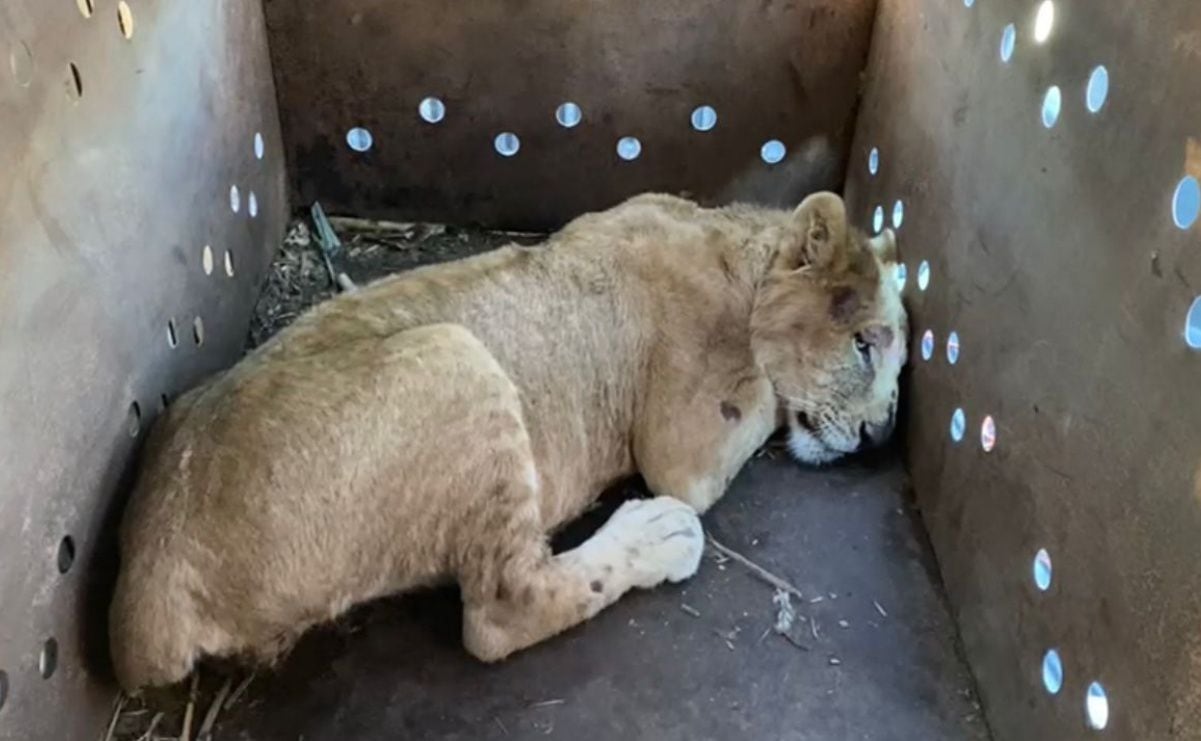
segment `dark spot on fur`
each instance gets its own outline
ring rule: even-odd
[[[521,592],[520,600],[523,605],[526,606],[532,605],[534,600],[534,595],[533,588],[527,585]]]
[[[603,573],[607,576],[613,574],[613,567],[607,564],[603,566]]]
[[[507,601],[511,596],[507,587],[503,580],[500,580],[497,585],[495,595],[495,599],[498,601]]]
[[[557,590],[553,588],[549,588],[547,592],[547,598],[552,601],[556,599],[557,594]]]
[[[595,593],[599,593],[603,592],[604,587],[603,583],[599,580],[593,580],[590,584],[590,589]]]
[[[724,419],[728,421],[737,421],[741,419],[741,411],[737,406],[727,401],[722,401],[720,405],[720,410]]]
[[[848,286],[842,286],[832,290],[830,316],[836,321],[842,323],[848,322],[859,310],[861,305],[859,294],[855,289]]]
[[[638,548],[634,547],[628,547],[626,550],[627,556],[632,559],[638,558],[640,556],[640,552]]]

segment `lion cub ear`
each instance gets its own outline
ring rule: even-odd
[[[870,239],[868,244],[872,251],[882,263],[886,265],[896,262],[898,257],[897,244],[895,233],[891,228],[886,228],[878,235]]]
[[[844,202],[838,195],[831,192],[818,192],[805,198],[793,213],[792,219],[800,242],[794,247],[794,254],[789,255],[792,269],[810,266],[825,271],[838,271],[844,267],[847,261],[847,220]]]

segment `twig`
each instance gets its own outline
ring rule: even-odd
[[[538,702],[529,705],[531,709],[560,705],[565,703],[565,699],[557,698]]]
[[[701,613],[697,610],[689,605],[682,603],[680,605],[680,609],[684,612],[696,618],[701,618]]]
[[[164,716],[164,713],[160,711],[155,714],[146,730],[136,741],[151,741],[154,733]]]
[[[230,695],[226,704],[227,707],[231,707],[240,699],[256,676],[253,672],[244,679]]]
[[[191,741],[191,728],[195,710],[195,705],[198,691],[199,675],[199,671],[193,673],[188,703],[186,707],[180,734],[179,741]]]
[[[494,720],[502,732],[506,736],[510,736],[508,729],[498,717],[494,717]]]
[[[336,283],[343,292],[352,292],[357,290],[357,286],[347,274],[343,272],[338,272],[336,276]]]
[[[881,616],[887,618],[888,614],[882,605],[877,601],[873,601],[875,608]]]
[[[209,708],[204,718],[197,735],[197,740],[202,740],[208,738],[225,701],[229,694],[232,687],[232,677],[229,677],[221,687]]]
[[[792,645],[799,649],[807,652],[811,650],[811,648],[793,637],[791,634],[785,632],[779,634]]]
[[[115,728],[120,717],[123,709],[127,700],[127,697],[124,692],[120,692],[117,697],[111,719],[104,737],[104,741],[111,741],[115,732]]]
[[[708,541],[713,548],[727,557],[739,563],[749,570],[756,576],[770,585],[776,588],[795,595],[798,599],[804,599],[802,592],[789,582],[765,569],[741,554],[716,541],[712,536],[708,536]]]

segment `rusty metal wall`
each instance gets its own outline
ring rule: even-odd
[[[0,739],[91,739],[103,730],[115,692],[108,679],[105,611],[113,560],[114,515],[130,455],[165,400],[238,356],[243,349],[252,301],[287,214],[283,160],[262,9],[257,3],[228,0],[6,0],[0,4],[0,344]],[[236,210],[231,202],[231,187],[238,187]]]
[[[549,0],[446,2],[418,0],[265,0],[293,194],[301,205],[319,198],[328,210],[366,215],[478,223],[517,228],[547,228],[644,190],[685,191],[704,201],[753,200],[791,204],[811,189],[841,186],[876,0],[644,1]],[[711,106],[717,122],[709,131],[692,128],[690,117],[701,106]],[[579,123],[567,128],[556,121],[556,110],[567,101],[578,105]],[[517,153],[502,157],[493,145],[504,132],[516,135]],[[621,159],[617,143],[626,136],[640,140],[637,159]],[[760,157],[762,148],[774,139],[786,157],[771,166]],[[430,123],[418,112],[426,97],[440,102],[426,109]],[[350,148],[347,132],[361,128],[355,143],[363,152]]]
[[[1192,0],[1158,2],[1054,0],[1051,12],[1028,0],[883,0],[879,12],[847,185],[851,206],[862,224],[892,220],[895,201],[903,202],[899,235],[915,340],[907,443],[913,481],[997,739],[1201,739],[1201,366],[1201,326],[1188,338],[1185,320],[1201,290],[1201,226],[1194,222],[1201,135],[1201,6]],[[955,409],[963,410],[963,438],[953,441]],[[931,358],[922,359],[921,337],[932,332]],[[917,285],[922,261],[930,266],[925,290]],[[957,334],[952,365],[947,354],[952,331]]]

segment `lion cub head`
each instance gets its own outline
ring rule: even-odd
[[[907,360],[907,319],[895,278],[896,240],[890,229],[870,240],[848,224],[843,200],[833,193],[817,193],[805,199],[782,227],[765,230],[762,238],[776,241],[769,272],[757,291],[752,317],[752,346],[756,358],[766,372],[779,399],[789,430],[789,446],[796,458],[809,463],[823,463],[887,440],[895,425],[900,370]]]

